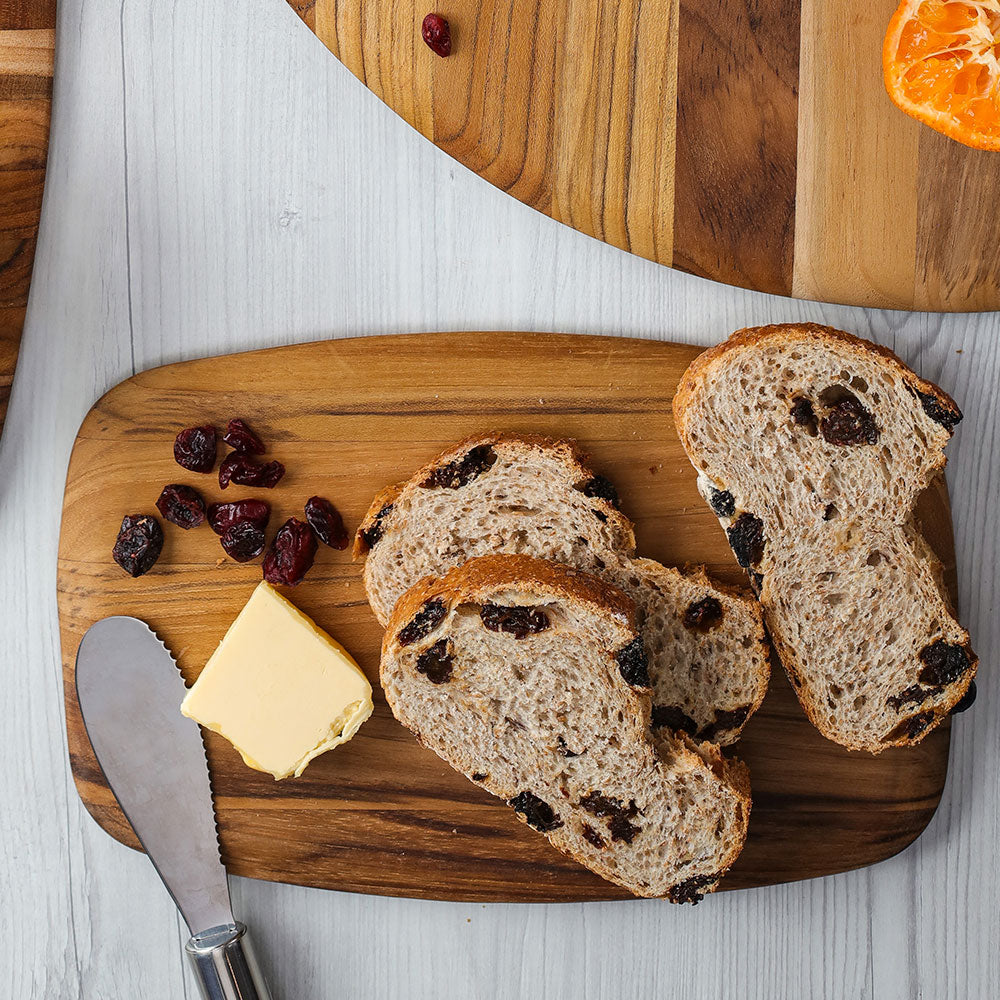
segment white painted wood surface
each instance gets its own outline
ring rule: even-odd
[[[872,869],[807,883],[711,897],[695,909],[652,902],[546,906],[484,906],[381,899],[234,879],[235,908],[254,928],[278,1000],[337,997],[488,998],[848,998],[992,998],[1000,994],[1000,865],[998,612],[1000,493],[1000,316],[906,315],[800,303],[733,290],[659,268],[566,229],[490,188],[416,135],[356,82],[296,19],[283,0],[60,0],[55,110],[42,233],[22,354],[0,458],[0,585],[3,724],[0,728],[0,996],[19,999],[195,997],[180,955],[185,933],[149,863],[101,833],[78,803],[66,760],[55,594],[56,535],[67,459],[77,425],[96,396],[133,371],[182,358],[326,337],[434,329],[509,328],[609,333],[713,343],[741,325],[798,318],[832,323],[883,342],[954,394],[967,414],[950,449],[949,471],[957,535],[962,610],[982,659],[979,704],[954,726],[951,774],[942,805],[925,835],[904,854]]]

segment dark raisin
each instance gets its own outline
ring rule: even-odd
[[[233,559],[238,562],[246,562],[257,557],[263,552],[265,545],[265,535],[263,530],[250,521],[240,521],[230,526],[221,536],[221,545],[225,552]]]
[[[528,824],[537,830],[545,832],[560,828],[563,824],[551,806],[530,791],[523,791],[507,802],[515,811],[523,816]]]
[[[401,629],[398,635],[398,640],[401,646],[406,646],[423,638],[429,634],[442,622],[447,612],[445,605],[439,600],[433,600],[426,603],[410,622]]]
[[[674,903],[685,903],[696,904],[702,900],[705,894],[704,890],[709,889],[719,881],[719,875],[704,875],[692,877],[667,890],[667,898]]]
[[[488,776],[486,773],[480,772],[474,772],[471,776],[471,780],[478,782],[484,781]]]
[[[222,489],[226,489],[230,482],[245,486],[269,488],[275,487],[285,473],[284,465],[276,460],[263,465],[244,453],[232,452],[222,462],[219,469],[219,484]]]
[[[347,549],[349,538],[342,517],[335,507],[327,499],[317,496],[313,496],[305,503],[305,513],[307,521],[320,541],[333,548],[340,550]]]
[[[952,708],[950,714],[959,714],[964,712],[971,708],[975,701],[977,696],[977,689],[975,680],[970,682],[968,689],[963,696]]]
[[[712,596],[707,596],[701,600],[690,604],[685,611],[683,619],[684,626],[690,630],[706,633],[721,622],[723,617],[723,609],[718,599]]]
[[[157,509],[167,521],[184,529],[200,526],[206,519],[205,503],[195,489],[182,484],[170,484],[165,486],[156,502]]]
[[[648,671],[647,654],[641,637],[637,637],[617,652],[615,658],[620,672],[625,681],[633,687],[646,688],[650,687],[650,679]]]
[[[914,740],[924,732],[934,722],[935,714],[932,710],[916,714],[903,720],[884,738],[884,742],[894,742],[902,738]]]
[[[716,710],[714,714],[714,721],[698,733],[698,738],[704,740],[713,740],[718,733],[736,729],[743,725],[747,718],[751,709],[751,705],[743,705],[731,710]]]
[[[124,516],[113,550],[113,557],[116,563],[132,577],[138,577],[149,571],[158,559],[162,549],[164,538],[159,522],[152,515],[137,514]]]
[[[485,627],[491,631],[507,633],[520,640],[532,634],[537,634],[549,628],[551,624],[546,613],[534,607],[526,606],[503,606],[492,604],[486,604],[481,608],[480,617]]]
[[[605,841],[601,835],[592,827],[588,824],[583,824],[582,829],[582,835],[587,842],[599,849],[605,847]]]
[[[954,428],[963,418],[962,412],[956,407],[952,407],[941,400],[938,396],[915,390],[924,411],[930,418],[951,432]]]
[[[814,437],[817,433],[817,424],[812,402],[808,398],[802,397],[793,398],[790,414],[793,423],[797,426],[803,427]]]
[[[426,676],[433,684],[441,684],[450,680],[452,674],[453,656],[449,650],[447,639],[441,639],[419,655],[416,665],[417,671]]]
[[[391,512],[394,505],[390,503],[381,508],[374,518],[371,524],[359,532],[360,536],[366,547],[370,550],[381,538],[384,530],[384,520]]]
[[[873,445],[879,441],[879,431],[872,414],[853,395],[839,400],[834,404],[820,422],[820,433],[828,443],[840,446],[850,446],[866,444]]]
[[[709,504],[714,513],[719,517],[731,517],[735,512],[735,500],[732,493],[727,490],[718,490],[710,486],[710,491]]]
[[[211,472],[215,465],[217,444],[216,439],[216,430],[214,426],[205,425],[184,429],[176,436],[173,450],[175,461],[184,468],[190,471],[202,473]]]
[[[922,688],[918,685],[913,685],[903,690],[897,695],[892,695],[887,698],[887,704],[892,708],[897,711],[905,705],[913,703],[921,704],[933,695],[933,691],[928,689]]]
[[[753,571],[749,573],[751,585],[755,593],[759,596],[763,581],[763,574]]]
[[[423,40],[431,50],[441,57],[446,57],[450,55],[452,42],[449,22],[442,16],[436,13],[428,13],[422,22],[421,33]]]
[[[629,821],[638,814],[638,807],[633,799],[626,808],[621,800],[610,796],[606,796],[599,792],[592,791],[580,801],[580,805],[594,816],[608,818],[612,841],[621,841],[630,844],[642,829]]]
[[[948,643],[943,640],[938,640],[923,649],[919,655],[924,667],[918,677],[919,682],[928,685],[942,687],[959,679],[973,665],[966,646]]]
[[[216,503],[209,505],[207,513],[210,526],[216,534],[222,535],[235,524],[248,521],[262,531],[266,528],[270,515],[270,506],[266,501],[248,498],[225,503]]]
[[[617,509],[620,503],[620,498],[612,482],[602,475],[597,475],[587,481],[577,488],[587,497],[603,499]]]
[[[558,748],[561,755],[566,758],[575,758],[580,756],[580,752],[575,752],[569,749],[567,742],[562,735],[558,735],[557,738]]]
[[[485,444],[472,449],[463,457],[435,468],[420,485],[425,488],[445,488],[454,490],[465,486],[493,466],[496,461],[496,455],[492,447]]]
[[[235,451],[250,454],[263,454],[266,450],[264,444],[254,431],[242,419],[234,418],[228,422],[226,433],[223,438],[224,442],[232,447]]]
[[[263,579],[272,584],[298,585],[312,566],[317,549],[317,543],[311,528],[306,524],[293,517],[288,519],[278,532],[263,562]]]
[[[654,705],[652,711],[652,728],[667,728],[674,731],[680,731],[692,736],[696,734],[698,727],[696,722],[678,706]]]
[[[757,565],[762,559],[766,542],[764,537],[763,523],[758,516],[748,513],[742,513],[727,530],[727,534],[731,547],[738,562],[741,566],[747,569]]]

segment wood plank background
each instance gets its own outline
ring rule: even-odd
[[[868,306],[950,310],[1000,309],[1000,161],[995,154],[971,150],[920,125],[892,106],[882,84],[881,45],[896,0],[455,0],[439,6],[453,28],[453,54],[441,60],[422,43],[418,29],[429,7],[409,0],[289,0],[304,22],[362,82],[423,135],[494,185],[560,221],[622,249],[701,276],[767,292]]]
[[[39,1000],[197,997],[181,951],[188,934],[146,858],[109,838],[87,814],[74,787],[67,758],[56,593],[57,530],[70,449],[82,418],[104,391],[137,371],[187,358],[334,337],[441,329],[542,329],[714,344],[741,325],[796,320],[822,321],[876,339],[953,393],[967,415],[948,450],[961,612],[981,657],[978,704],[953,723],[945,795],[927,831],[904,853],[875,867],[812,881],[715,895],[692,909],[648,901],[549,905],[442,903],[323,891],[233,877],[235,911],[251,925],[276,997],[327,1000],[333,995],[424,1000],[518,1000],[536,992],[560,1000],[765,1000],[806,997],[828,1000],[961,1000],[995,996],[1000,970],[996,933],[1000,799],[994,765],[1000,746],[1000,539],[1000,394],[1000,315],[903,314],[794,301],[705,282],[625,254],[551,221],[464,171],[397,118],[336,61],[281,0],[181,1],[59,0],[60,51],[46,196],[49,203],[36,254],[32,307],[0,452],[0,606],[5,715],[0,730],[0,881],[5,891],[0,913],[0,996]]]
[[[55,0],[0,0],[0,434],[3,428],[25,315],[41,205],[47,151],[54,50]]]
[[[669,565],[701,564],[722,581],[746,585],[716,519],[697,493],[694,474],[674,430],[670,405],[676,384],[698,349],[644,340],[507,333],[467,333],[330,341],[170,366],[137,375],[108,392],[87,416],[71,456],[61,532],[58,581],[69,749],[74,777],[85,805],[106,830],[133,846],[137,844],[103,780],[84,729],[76,696],[75,657],[85,629],[107,614],[130,614],[147,622],[174,653],[187,683],[193,682],[260,578],[259,564],[227,561],[208,526],[185,533],[165,523],[166,544],[158,565],[138,581],[126,577],[110,558],[122,514],[149,511],[165,482],[189,482],[210,501],[226,499],[212,476],[187,475],[172,459],[175,432],[203,420],[222,426],[237,412],[247,418],[289,470],[277,489],[266,493],[277,526],[315,493],[332,498],[353,530],[382,486],[405,479],[450,444],[490,428],[576,437],[615,484],[636,527],[638,551]],[[280,782],[246,767],[227,741],[209,732],[206,740],[224,860],[235,874],[355,891],[459,900],[569,901],[629,896],[565,857],[516,819],[508,807],[452,770],[393,721],[377,679],[382,632],[365,601],[361,564],[325,549],[292,600],[353,652],[375,688],[376,713],[349,745],[311,764],[303,777]],[[754,801],[747,846],[722,885],[730,889],[815,877],[883,860],[912,842],[930,821],[943,789],[948,757],[948,726],[916,746],[875,756],[849,752],[824,739],[807,721],[782,673],[776,670],[766,699],[733,751],[749,764]],[[946,492],[940,483],[920,508],[925,529],[954,586],[954,561]]]

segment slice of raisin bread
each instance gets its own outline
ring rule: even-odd
[[[380,676],[390,709],[428,747],[461,772],[507,802],[527,824],[544,833],[553,845],[605,878],[641,896],[665,896],[674,901],[695,901],[711,891],[739,854],[745,840],[750,808],[749,778],[742,762],[723,760],[716,747],[649,731],[650,698],[644,650],[632,601],[603,580],[564,566],[526,556],[480,556],[448,572],[443,578],[420,581],[397,603],[383,641]]]
[[[680,439],[698,473],[699,489],[722,523],[738,561],[750,572],[770,633],[805,712],[825,736],[849,748],[878,753],[886,747],[919,743],[966,695],[978,665],[966,632],[955,619],[944,589],[940,565],[914,523],[913,508],[919,494],[946,463],[943,450],[962,415],[953,400],[938,387],[918,377],[891,352],[839,331],[806,323],[743,330],[697,358],[683,376],[673,404]]]
[[[593,473],[575,442],[514,434],[488,434],[470,438],[445,451],[404,484],[381,491],[359,527],[354,553],[367,554],[364,577],[370,605],[383,626],[401,594],[423,576],[439,576],[470,558],[496,553],[529,554],[595,573],[627,593],[640,610],[654,691],[653,724],[725,745],[734,742],[764,697],[769,677],[769,655],[759,606],[746,594],[714,584],[701,569],[686,574],[647,559],[635,559],[633,526],[618,508],[618,495],[610,481]]]

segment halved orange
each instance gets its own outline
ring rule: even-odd
[[[1000,150],[1000,0],[902,0],[889,24],[883,47],[883,69],[885,85],[893,102],[908,114],[961,143],[981,149]]]

